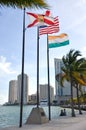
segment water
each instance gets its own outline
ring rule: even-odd
[[[10,126],[16,126],[14,125],[19,126],[20,111],[20,107],[18,106],[0,106],[0,128],[2,128]],[[23,109],[23,125],[26,121],[26,120],[30,113],[33,107],[37,107],[36,106],[32,106],[28,105],[29,106],[24,106]],[[53,106],[51,106],[51,119],[55,119],[58,118],[58,117],[60,113],[61,107]],[[49,107],[45,106],[43,108],[45,112],[47,117],[48,117],[48,108]],[[67,111],[67,115],[70,115],[71,114],[71,110],[70,109],[66,109]]]

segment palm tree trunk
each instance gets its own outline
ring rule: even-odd
[[[77,92],[77,98],[78,106],[79,114],[82,114],[80,106],[79,93],[79,91],[78,86],[79,88],[78,84],[76,88]]]
[[[73,90],[72,81],[72,77],[71,79],[71,83],[70,81],[71,89],[71,109],[72,111],[71,116],[74,117],[75,117],[74,105],[73,98]]]

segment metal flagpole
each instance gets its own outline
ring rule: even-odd
[[[24,7],[23,18],[23,37],[22,50],[22,64],[21,77],[21,96],[20,100],[21,98],[20,105],[20,122],[19,127],[22,127],[22,120],[23,106],[23,94],[24,80],[24,58],[25,44],[25,9]]]
[[[37,27],[37,109],[39,106],[39,27]]]
[[[48,77],[48,103],[49,115],[49,120],[51,120],[51,113],[50,100],[50,80],[49,67],[49,54],[48,41],[48,33],[47,35],[47,65]]]

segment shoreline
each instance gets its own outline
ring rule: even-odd
[[[66,116],[60,117],[57,119],[53,119],[47,123],[41,124],[34,124],[24,125],[20,128],[17,126],[4,128],[0,128],[0,130],[21,130],[19,129],[24,130],[47,130],[45,129],[50,130],[75,130],[73,129],[78,130],[86,130],[86,120],[85,122],[86,118],[86,112],[84,112],[83,115],[81,115],[77,114],[76,117],[67,116],[65,117]]]
[[[86,105],[81,105],[80,107],[82,111],[86,111]],[[65,108],[70,108],[71,110],[71,106],[69,105],[60,105],[60,107]],[[78,110],[78,105],[74,105],[74,109]]]
[[[68,114],[65,116],[59,116],[60,112],[60,110],[58,107],[58,112],[57,110],[57,106],[54,110],[54,113],[56,109],[57,112],[59,113],[57,113],[53,116],[55,116],[55,118],[51,118],[51,121],[48,121],[50,122],[45,124],[39,125],[35,125],[41,127],[42,126],[48,127],[48,125],[52,125],[54,128],[53,124],[58,128],[57,123],[61,128],[62,128],[64,124],[65,121],[67,125],[68,126],[70,126],[68,125],[72,123],[73,125],[73,122],[71,121],[71,123],[69,121],[69,124],[68,124],[68,120],[71,120],[73,120],[73,118],[76,122],[76,118],[78,120],[77,118],[79,117],[83,118],[85,115],[85,117],[84,121],[86,118],[86,110],[85,112],[84,110],[82,115],[77,114],[80,112],[76,111],[75,110],[76,117],[71,117],[71,110],[67,109],[69,110],[65,112]],[[1,127],[0,130],[11,130],[10,128],[12,128],[12,130],[17,130],[20,129],[18,127],[19,123],[16,123],[18,124],[14,126],[16,127],[8,126],[6,127],[8,128],[4,127]],[[30,130],[26,128],[31,126],[33,127],[31,127],[32,129],[33,130],[33,129],[36,130],[34,126],[36,126],[34,125],[26,125],[28,126],[24,125],[22,126],[25,127],[25,129],[21,128],[23,130]],[[4,125],[5,126],[5,121],[3,117],[2,120],[3,118],[3,122],[2,122]],[[19,120],[16,115],[16,117],[15,117],[17,121],[17,118],[18,120],[19,122]],[[12,114],[13,119],[15,115]],[[9,106],[8,108],[5,108],[9,110]],[[9,118],[6,120],[9,121]],[[11,122],[13,121],[11,120],[10,120]],[[15,111],[15,106],[14,109]],[[17,108],[19,111],[18,107]],[[61,122],[61,127],[60,125]],[[39,130],[41,129],[36,129]],[[58,130],[60,129],[58,129],[56,129]]]

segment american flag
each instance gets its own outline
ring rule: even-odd
[[[54,25],[50,26],[40,26],[39,31],[39,35],[48,34],[50,34],[54,33],[59,32],[59,25],[58,16],[54,18]]]

